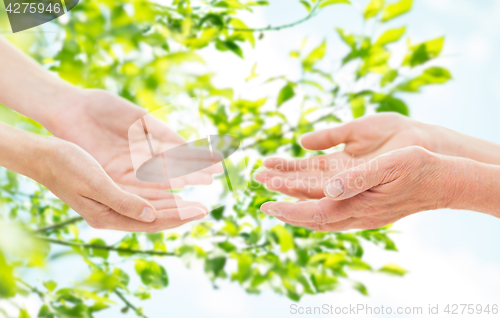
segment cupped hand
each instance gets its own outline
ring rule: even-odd
[[[148,114],[145,110],[121,98],[101,90],[81,90],[77,89],[73,100],[69,100],[61,107],[60,111],[53,115],[45,126],[57,137],[75,143],[95,158],[102,166],[108,175],[117,183],[145,188],[155,188],[160,189],[181,188],[186,185],[211,184],[213,174],[222,172],[220,165],[213,165],[209,163],[192,163],[192,167],[200,165],[208,168],[195,173],[177,178],[172,182],[146,182],[139,180],[136,176],[131,157],[131,149],[134,154],[144,157],[144,162],[152,156],[149,147],[144,144],[146,140],[129,138],[129,128],[138,120]],[[148,125],[149,134],[155,137],[156,141],[153,151],[156,156],[166,149],[170,149],[180,145],[186,144],[186,141],[159,121],[151,120]],[[179,166],[184,165],[191,160],[204,160],[207,156],[199,158],[184,158],[180,157],[173,160],[178,160]]]
[[[284,202],[267,202],[260,207],[263,212],[289,224],[320,231],[342,231],[350,229],[373,229],[392,223],[413,213],[447,207],[453,199],[455,191],[453,184],[453,161],[457,159],[432,153],[420,147],[412,146],[386,153],[371,160],[366,163],[344,171],[338,174],[324,185],[324,190],[327,197],[320,200],[305,201],[296,203]]]
[[[420,146],[432,151],[435,147],[433,143],[433,137],[428,125],[410,119],[396,113],[383,113],[361,118],[337,127],[307,134],[302,138],[301,142],[303,147],[310,150],[325,150],[345,143],[344,150],[327,155],[318,156],[306,159],[288,160],[277,158],[269,158],[263,163],[267,170],[257,175],[256,180],[265,184],[269,189],[281,192],[287,195],[303,199],[318,199],[324,197],[323,188],[330,178],[341,172],[365,163],[374,158],[389,151],[411,146]]]
[[[120,188],[106,173],[99,163],[91,156],[75,144],[53,137],[46,139],[45,151],[39,162],[40,170],[35,179],[42,184],[84,218],[92,227],[100,229],[109,229],[136,232],[155,232],[179,226],[190,221],[204,217],[208,214],[208,209],[199,203],[184,201],[178,197],[160,190],[124,185]],[[181,220],[180,215],[192,215],[189,219]]]

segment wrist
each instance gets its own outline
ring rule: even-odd
[[[441,186],[447,190],[448,195],[446,203],[443,207],[460,210],[467,210],[481,212],[500,217],[499,209],[496,200],[500,195],[500,167],[494,165],[486,164],[465,158],[451,157],[443,156],[446,163],[444,169],[446,169],[448,177],[443,181],[445,181]]]
[[[48,150],[50,147],[50,138],[37,135],[13,128],[9,126],[0,124],[0,165],[10,170],[28,177],[36,181],[40,181],[47,169],[47,163],[50,159],[48,157]]]
[[[69,111],[69,108],[80,108],[84,107],[85,100],[87,95],[85,90],[80,88],[68,85],[65,85],[64,89],[59,89],[52,100],[52,103],[47,107],[45,112],[41,114],[39,120],[33,119],[41,124],[54,135],[58,136],[59,131],[63,121],[69,120],[63,115]]]

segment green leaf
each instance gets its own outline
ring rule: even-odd
[[[448,82],[452,77],[451,73],[446,69],[441,67],[431,67],[423,71],[421,75],[415,78],[405,82],[395,88],[400,91],[409,92],[419,92],[421,87],[425,85],[440,84]]]
[[[382,22],[385,22],[395,18],[401,15],[406,13],[411,10],[413,2],[413,0],[402,0],[398,2],[390,5],[385,8],[382,15]]]
[[[255,46],[255,42],[254,33],[252,32],[239,31],[235,31],[233,35],[234,37],[243,39],[244,41],[248,41],[252,46],[253,47]],[[234,18],[232,18],[230,23],[234,28],[239,29],[247,29],[248,27],[244,22],[238,19]],[[242,55],[239,57],[243,57],[243,52]]]
[[[124,238],[118,247],[121,249],[138,250],[140,249],[140,244],[138,240],[137,239],[136,235],[132,235],[132,236]],[[119,256],[126,257],[132,256],[134,254],[127,252],[119,251],[118,254]]]
[[[365,103],[365,98],[363,97],[357,97],[353,99],[349,101],[351,102],[350,103],[352,112],[354,118],[358,118],[363,116],[364,115],[366,110]]]
[[[354,48],[356,43],[356,41],[354,35],[347,34],[343,29],[339,28],[336,29],[341,38],[343,42],[350,46],[352,48]]]
[[[352,3],[348,0],[325,0],[319,4],[319,8],[322,8],[330,5],[339,4],[350,4]]]
[[[372,103],[378,103],[379,105],[376,110],[378,112],[397,112],[408,117],[409,113],[409,109],[407,105],[400,99],[394,97],[390,95],[380,94],[374,94],[372,99]]]
[[[441,37],[418,44],[409,47],[409,51],[405,57],[403,64],[405,66],[410,65],[408,66],[414,67],[425,63],[432,59],[438,57],[441,52],[444,45],[445,37]]]
[[[381,79],[381,86],[383,87],[391,83],[396,79],[398,75],[398,71],[393,69],[391,69],[385,73]]]
[[[283,226],[281,225],[277,225],[270,230],[270,232],[275,234],[276,235],[278,239],[278,243],[280,244],[282,252],[286,252],[294,248],[295,245],[294,242],[292,234]]]
[[[10,187],[11,190],[16,191],[17,191],[19,185],[18,181],[18,177],[17,173],[14,172],[9,170],[6,170],[7,179],[8,179]]]
[[[361,294],[365,296],[369,296],[368,291],[365,285],[359,282],[354,282],[353,284],[353,288],[360,292]]]
[[[31,317],[28,312],[28,311],[24,309],[20,309],[20,312],[18,317],[21,318],[29,318]]]
[[[217,258],[207,259],[205,265],[205,271],[212,274],[214,278],[220,276],[223,271],[224,267],[226,263],[226,257],[215,257]]]
[[[0,298],[10,298],[16,296],[16,282],[14,276],[14,267],[7,263],[5,259],[0,250]]]
[[[402,268],[397,265],[391,264],[387,264],[378,270],[381,272],[384,273],[391,275],[398,276],[404,276],[407,272],[406,270]]]
[[[404,34],[406,30],[406,27],[402,27],[400,28],[387,30],[377,39],[374,45],[384,46],[385,45],[389,43],[397,42]]]
[[[230,50],[241,58],[245,57],[243,51],[240,46],[233,41],[229,40],[225,41],[220,41],[219,39],[216,43],[216,48],[220,51],[225,51]]]
[[[169,282],[167,273],[164,268],[154,261],[149,261],[141,259],[137,259],[135,262],[135,269],[137,273],[140,277],[143,284],[151,288],[157,289],[161,289],[167,287]]]
[[[373,0],[369,2],[369,3],[366,7],[363,14],[365,19],[366,20],[367,20],[377,15],[382,9],[384,5],[385,1],[383,0]]]
[[[278,96],[277,105],[279,107],[284,103],[294,97],[295,95],[294,87],[292,83],[287,83],[280,91],[280,92]]]
[[[312,8],[309,2],[308,2],[304,0],[300,0],[300,3],[305,7],[308,12],[310,12]]]
[[[212,211],[211,214],[212,217],[217,220],[221,220],[223,217],[223,215],[225,208],[226,207],[222,206]]]
[[[47,290],[52,292],[53,291],[57,288],[57,283],[56,283],[53,281],[46,281],[48,282],[44,282],[44,286],[48,289]]]
[[[304,69],[309,70],[311,69],[314,64],[321,60],[325,56],[326,52],[326,41],[323,41],[322,44],[315,48],[302,62]]]
[[[109,251],[104,249],[100,249],[94,248],[96,249],[90,249],[90,255],[94,257],[99,257],[105,259],[105,260],[108,259],[109,255]],[[89,244],[99,246],[106,246],[106,242],[102,239],[98,238],[95,238],[91,240],[90,239]]]

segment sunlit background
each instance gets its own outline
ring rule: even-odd
[[[347,287],[343,290],[316,296],[305,296],[296,306],[311,307],[324,305],[345,306],[363,304],[375,307],[423,307],[425,314],[429,304],[444,307],[448,304],[500,304],[500,220],[486,215],[463,211],[442,210],[414,215],[396,223],[393,228],[401,232],[393,236],[400,252],[385,252],[378,249],[367,249],[365,258],[376,267],[388,263],[395,263],[408,270],[409,274],[402,278],[385,276],[364,272],[351,274],[367,285],[370,295],[366,297]],[[462,0],[416,0],[412,12],[389,23],[393,26],[408,25],[407,33],[414,43],[444,35],[446,39],[444,52],[437,62],[452,72],[453,80],[443,86],[426,87],[423,94],[403,96],[411,108],[411,117],[424,122],[440,125],[474,136],[500,143],[500,63],[496,60],[500,53],[500,2],[493,0],[472,1]],[[277,76],[281,75],[298,76],[297,63],[290,58],[289,52],[300,46],[304,38],[308,38],[306,45],[310,48],[317,46],[325,38],[329,39],[328,55],[333,62],[346,52],[333,28],[338,25],[355,33],[363,26],[361,15],[348,6],[332,6],[323,11],[318,17],[299,26],[276,33],[267,32],[254,51],[248,50],[244,60],[230,54],[222,55],[207,50],[203,51],[208,66],[217,71],[216,84],[234,86],[239,94],[249,98],[260,91],[242,80],[249,74],[254,63],[258,63],[257,71],[260,75]],[[217,317],[294,317],[290,310],[291,300],[268,291],[258,295],[249,295],[238,285],[228,282],[219,282],[216,290],[205,276],[202,267],[187,269],[179,259],[158,259],[167,268],[171,284],[166,290],[152,292],[152,299],[141,304],[149,317]],[[305,11],[296,0],[271,0],[271,5],[246,18],[250,27],[284,24],[301,18]],[[47,273],[56,276],[63,281],[77,281],[86,264],[66,262],[52,264]],[[100,312],[99,317],[123,317],[118,308]],[[34,296],[24,303],[35,312],[39,302]],[[361,12],[363,3],[352,1],[359,4],[357,9]],[[382,317],[385,315],[368,315],[367,317]],[[401,315],[401,317],[412,317],[417,315]]]

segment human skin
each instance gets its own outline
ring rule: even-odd
[[[481,212],[500,217],[500,208],[494,199],[498,197],[500,186],[500,145],[458,133],[442,127],[421,123],[397,114],[389,113],[365,117],[334,128],[308,134],[302,138],[302,145],[309,150],[323,150],[345,143],[344,150],[327,155],[297,160],[270,158],[263,163],[268,170],[257,175],[255,179],[266,184],[269,188],[303,200],[320,199],[295,203],[287,202],[267,202],[260,207],[263,212],[293,225],[324,231],[340,231],[354,228],[359,229],[375,228],[392,223],[413,213],[442,208],[463,209]]]
[[[304,148],[311,150],[325,150],[345,143],[345,148],[332,154],[296,160],[287,160],[279,158],[270,158],[263,163],[267,170],[255,176],[257,181],[265,183],[268,188],[301,199],[319,199],[325,197],[324,187],[332,177],[343,171],[364,163],[380,155],[390,151],[410,146],[420,146],[432,152],[445,155],[467,158],[484,163],[500,165],[500,145],[487,141],[462,134],[439,126],[422,123],[395,113],[384,113],[365,117],[337,127],[305,135],[301,141]]]
[[[59,139],[59,143],[51,143],[55,146],[60,145],[63,149],[72,148],[61,140],[68,141],[80,147],[73,148],[73,152],[78,152],[86,161],[95,160],[91,165],[68,166],[77,174],[82,175],[86,174],[88,169],[98,163],[109,177],[128,192],[133,193],[153,202],[150,196],[153,192],[156,201],[161,200],[161,209],[168,209],[168,214],[157,215],[159,222],[145,227],[129,220],[124,220],[120,217],[100,217],[98,222],[94,222],[91,217],[85,218],[97,228],[117,228],[130,231],[143,229],[148,231],[170,228],[184,224],[175,205],[176,200],[182,209],[189,205],[202,206],[179,200],[159,189],[177,189],[189,185],[211,184],[213,174],[222,172],[222,165],[201,164],[210,167],[194,173],[167,181],[154,183],[141,181],[136,176],[130,153],[146,160],[152,156],[150,150],[141,140],[129,139],[129,129],[133,123],[148,114],[145,110],[117,96],[101,90],[81,89],[68,84],[44,69],[6,42],[0,38],[0,63],[2,70],[0,74],[0,103],[38,122]],[[160,122],[154,120],[147,123],[149,132],[154,138],[153,149],[156,155],[166,150],[186,143],[182,138]],[[56,195],[71,206],[71,199],[74,195],[72,186],[60,187]],[[189,161],[204,160],[199,158],[184,158],[180,153],[177,159],[179,165],[197,165]],[[71,161],[64,160],[59,162],[62,172]],[[206,207],[194,211],[201,216],[205,216]],[[22,161],[27,165],[38,165],[37,161]],[[86,215],[86,209],[79,209],[78,213]],[[63,184],[69,184],[71,177]]]
[[[486,213],[500,218],[500,206],[497,201],[500,196],[500,166],[482,163],[471,159],[437,154],[417,146],[410,146],[383,154],[363,164],[339,173],[325,185],[326,198],[295,203],[287,202],[267,202],[260,207],[263,212],[292,225],[319,231],[343,231],[351,229],[374,229],[392,223],[407,216],[418,212],[446,208],[468,210]]]
[[[26,176],[42,184],[80,215],[94,228],[141,232],[154,232],[178,226],[193,220],[193,218],[182,221],[178,218],[180,213],[196,214],[203,218],[209,211],[199,203],[185,201],[171,194],[154,189],[146,188],[135,188],[129,185],[119,187],[106,173],[95,159],[75,144],[53,137],[43,137],[19,130],[0,123],[0,166]],[[137,192],[141,197],[130,192]]]
[[[128,132],[133,123],[148,114],[145,110],[122,98],[101,90],[81,89],[68,84],[45,70],[9,44],[0,39],[0,62],[2,69],[0,76],[0,103],[40,123],[56,137],[75,143],[95,158],[113,180],[121,184],[133,185],[137,187],[162,189],[181,188],[187,185],[211,184],[213,174],[222,172],[220,165],[211,165],[211,167],[185,177],[180,177],[169,182],[157,183],[145,182],[136,178],[131,158],[131,148],[137,150],[139,156],[147,158],[151,156],[148,148],[144,151],[139,142],[130,145]],[[154,121],[148,127],[149,131],[156,139],[155,154],[185,143],[183,139],[159,121]],[[186,160],[179,159],[179,164],[186,164]]]

